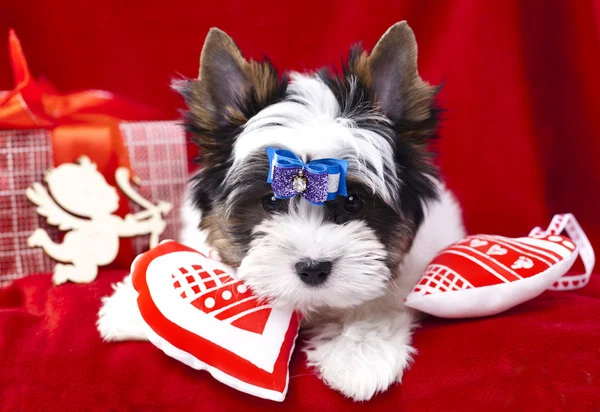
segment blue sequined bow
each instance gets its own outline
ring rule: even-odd
[[[325,201],[334,200],[338,195],[347,197],[346,182],[347,161],[339,159],[317,159],[305,164],[298,156],[289,150],[272,148],[266,148],[270,166],[267,183],[271,183],[274,195],[279,199],[287,199],[299,194],[312,204],[317,205],[323,205]]]

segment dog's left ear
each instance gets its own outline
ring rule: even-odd
[[[380,108],[389,118],[395,122],[406,120],[417,122],[427,119],[431,116],[431,108],[436,89],[426,82],[422,80],[418,72],[417,59],[417,45],[414,33],[406,22],[402,21],[393,25],[379,40],[366,60],[362,62],[368,66],[368,82],[374,93],[375,99]]]

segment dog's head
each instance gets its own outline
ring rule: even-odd
[[[413,31],[403,22],[390,27],[369,54],[357,46],[353,48],[341,74],[333,74],[325,70],[310,74],[291,73],[280,77],[270,62],[247,61],[231,38],[216,28],[209,32],[202,52],[198,80],[178,81],[174,87],[183,94],[189,108],[185,121],[200,150],[200,169],[192,183],[192,199],[203,214],[200,228],[207,231],[209,241],[225,262],[238,268],[239,274],[256,293],[278,304],[287,304],[306,311],[325,307],[340,308],[351,307],[380,296],[395,273],[423,218],[423,205],[437,196],[434,180],[436,172],[426,145],[437,129],[437,111],[434,105],[435,89],[420,78],[417,68],[417,48]],[[317,159],[332,158],[347,160],[347,194],[318,207],[299,196],[286,200],[276,199],[266,179],[270,168],[266,147],[289,149],[305,162]]]

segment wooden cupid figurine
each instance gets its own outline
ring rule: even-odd
[[[45,230],[38,227],[27,240],[29,247],[40,247],[51,257],[66,264],[55,264],[52,281],[57,285],[69,281],[80,283],[86,283],[96,279],[99,266],[109,265],[116,258],[119,247],[119,237],[129,237],[150,233],[150,248],[155,247],[166,226],[163,216],[170,212],[171,204],[164,202],[155,205],[142,197],[131,186],[128,168],[118,168],[115,174],[117,185],[130,199],[146,209],[138,213],[126,215],[124,219],[113,214],[119,208],[119,196],[115,188],[109,185],[88,157],[82,155],[77,164],[67,163],[46,172],[44,179],[49,187],[50,193],[39,183],[35,183],[26,190],[26,197],[37,206],[36,213],[46,217],[48,223],[68,232],[60,244],[53,242]]]

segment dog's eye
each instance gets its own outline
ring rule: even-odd
[[[343,209],[346,214],[351,215],[356,215],[360,210],[362,206],[362,202],[360,198],[355,194],[350,194],[345,200],[343,205]]]
[[[270,212],[274,212],[282,210],[284,206],[284,201],[275,197],[272,193],[262,198],[262,206],[265,211]]]

